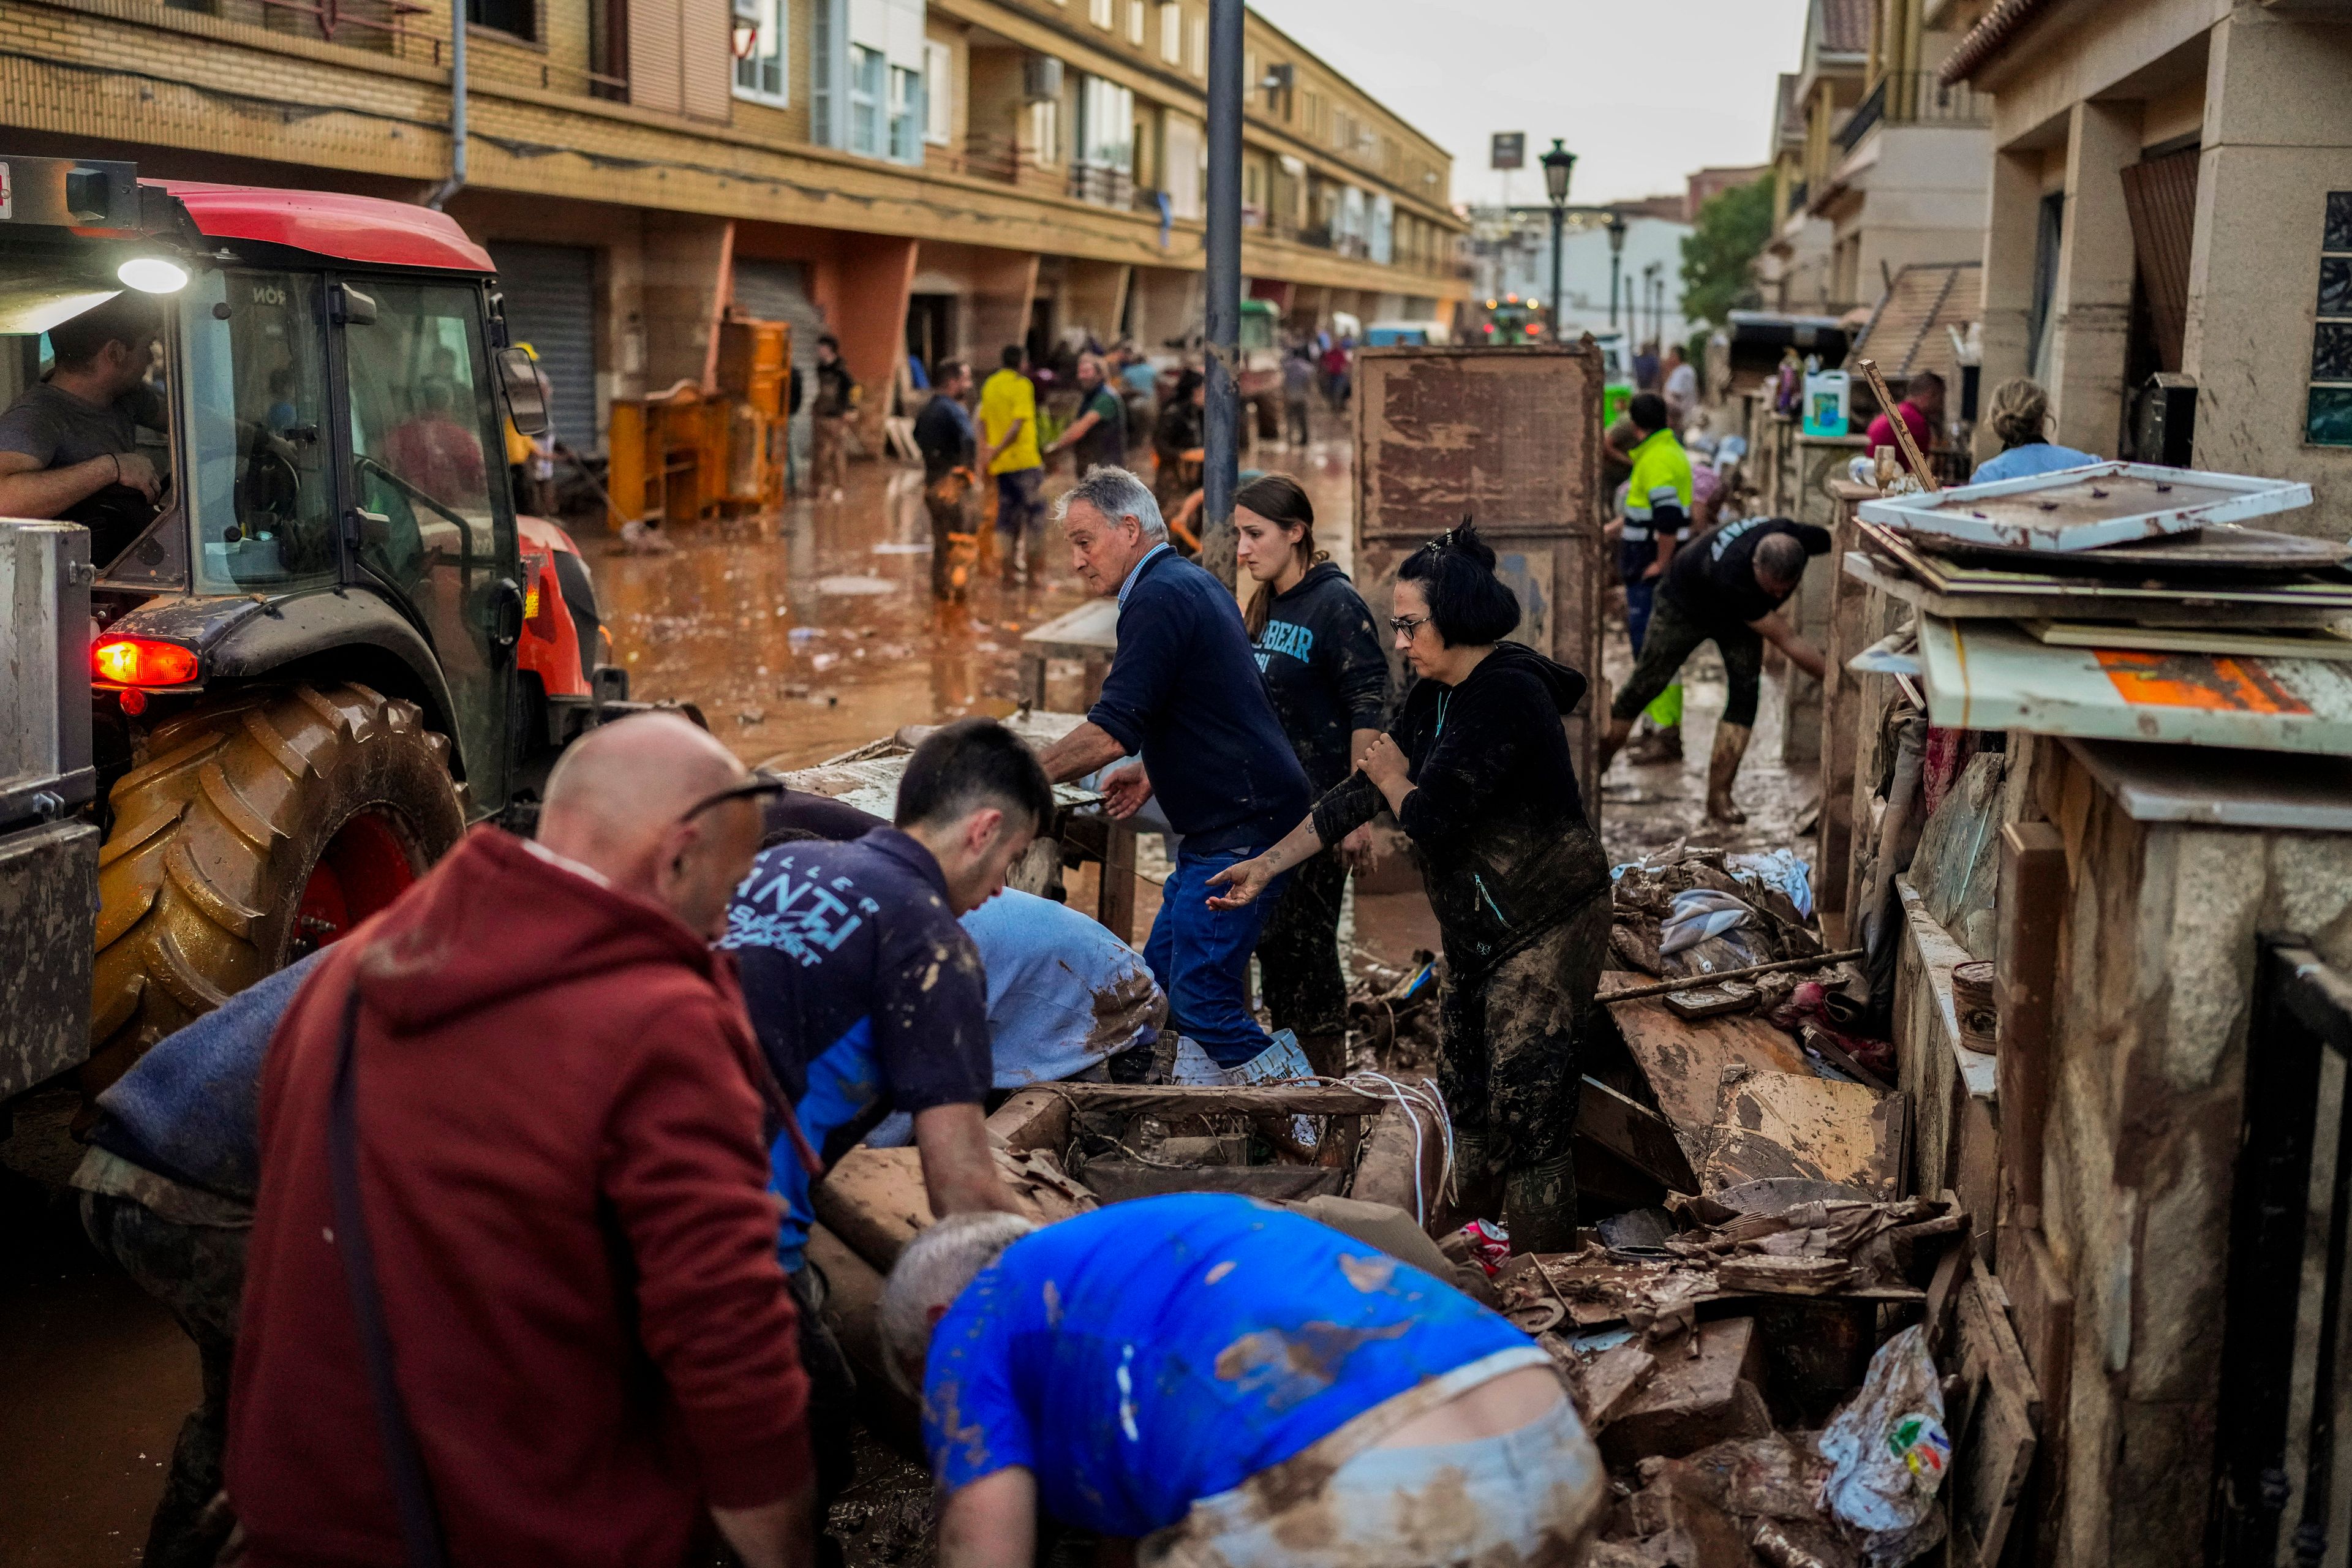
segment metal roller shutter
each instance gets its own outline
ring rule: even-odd
[[[597,452],[594,306],[594,252],[588,247],[492,243],[488,247],[498,272],[510,342],[530,343],[539,356],[552,391],[551,423],[556,440],[583,456]]]

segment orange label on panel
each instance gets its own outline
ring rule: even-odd
[[[2278,682],[2260,659],[2210,655],[2100,649],[2094,656],[2125,700],[2135,704],[2263,714],[2308,715],[2310,709]]]

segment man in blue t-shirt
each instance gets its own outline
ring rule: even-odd
[[[1234,1195],[1190,1194],[1133,1201],[1040,1228],[1017,1216],[968,1215],[931,1226],[908,1246],[887,1283],[881,1314],[887,1348],[903,1374],[921,1377],[925,1439],[942,1496],[939,1522],[940,1568],[1026,1564],[1040,1512],[1106,1536],[1151,1540],[1142,1560],[1255,1564],[1347,1563],[1358,1568],[1475,1561],[1570,1561],[1606,1495],[1599,1458],[1545,1353],[1512,1325],[1432,1276],[1302,1215]]]
[[[763,850],[735,894],[720,946],[736,953],[747,1010],[767,1058],[820,1165],[828,1169],[893,1110],[909,1113],[934,1214],[1013,1209],[987,1142],[982,1108],[992,1077],[984,972],[976,947],[957,919],[1001,891],[1007,870],[1050,820],[1053,796],[1028,746],[992,719],[968,718],[940,727],[918,746],[902,776],[893,826],[878,826],[849,843],[798,839]],[[813,1212],[808,1152],[780,1138],[772,1152],[772,1189],[786,1205],[778,1254],[789,1275],[801,1270]]]
[[[1112,815],[1129,817],[1154,795],[1181,842],[1144,953],[1170,1001],[1170,1028],[1198,1045],[1221,1068],[1237,1068],[1266,1050],[1270,1041],[1248,1005],[1247,970],[1271,899],[1230,910],[1209,907],[1210,878],[1273,845],[1303,816],[1311,800],[1307,779],[1278,720],[1231,588],[1171,551],[1159,507],[1146,485],[1122,468],[1099,468],[1086,476],[1059,503],[1075,571],[1090,592],[1118,600],[1118,651],[1088,719],[1040,755],[1047,777],[1072,780],[1139,752],[1142,763],[1110,774],[1104,785]]]

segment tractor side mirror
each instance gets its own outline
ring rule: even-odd
[[[528,352],[518,346],[499,350],[497,358],[512,422],[521,436],[537,437],[549,429],[549,386],[537,363]]]

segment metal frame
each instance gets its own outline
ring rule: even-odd
[[[1887,527],[1996,547],[2066,552],[2271,515],[2312,504],[2311,488],[2301,482],[2126,462],[2103,462],[2037,475],[1950,489],[1931,494],[1893,497],[1863,501],[1858,510],[1863,520]],[[2009,505],[1985,510],[1987,505],[2024,498],[2038,500],[2051,493],[2120,479],[2146,480],[2152,485],[2220,493],[2221,499],[2084,518],[2053,511],[2047,520]]]
[[[2327,1554],[2334,1479],[2339,1318],[2343,1310],[2348,1220],[2352,1222],[2352,1093],[2345,1092],[2352,1053],[2352,979],[2322,962],[2298,936],[2266,936],[2260,942],[2246,1055],[2243,1131],[2232,1198],[2207,1561],[2220,1568],[2271,1568],[2282,1560],[2280,1532],[2291,1505],[2300,1502],[2291,1544],[2295,1563],[2316,1568]],[[2315,1258],[2311,1213],[2315,1164],[2322,1162],[2329,1199],[2323,1254]],[[2299,1363],[2307,1363],[2309,1394],[2303,1431],[2295,1432]],[[2323,1269],[2316,1318],[2306,1321],[2307,1281],[2315,1263]]]

